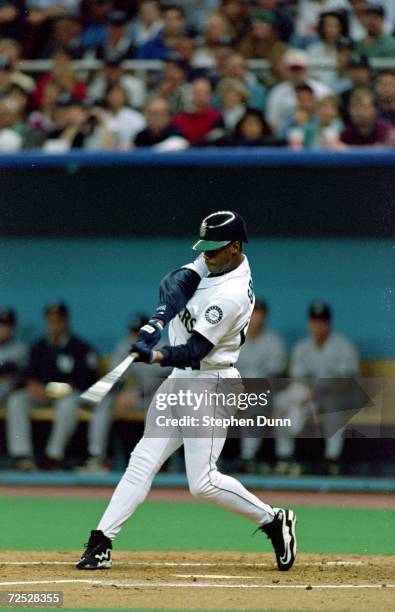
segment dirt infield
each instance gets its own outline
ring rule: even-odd
[[[343,556],[301,554],[292,570],[286,574],[275,570],[273,554],[188,552],[115,552],[113,569],[93,572],[75,570],[74,564],[80,552],[16,552],[0,552],[0,591],[64,591],[64,607],[79,608],[141,608],[254,609],[287,610],[364,611],[392,609],[395,593],[395,557],[342,555]]]

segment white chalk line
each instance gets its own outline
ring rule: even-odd
[[[351,589],[366,589],[389,588],[395,588],[395,584],[323,584],[238,584],[203,582],[155,582],[123,581],[84,579],[56,579],[52,580],[14,581],[0,582],[0,587],[6,587],[59,584],[86,584],[98,586],[108,586],[128,588],[143,588],[147,589],[158,588],[224,588],[247,589]]]
[[[232,562],[181,562],[159,561],[126,561],[118,560],[117,564],[121,565],[136,566],[183,567],[231,567],[235,566],[240,567],[272,567],[272,563],[260,562],[240,562],[236,561]],[[50,565],[71,566],[74,562],[66,561],[4,561],[0,560],[0,565],[21,566],[32,565],[30,566]],[[320,566],[324,565],[333,566],[356,566],[367,565],[364,561],[340,561],[322,561],[298,562],[298,566]]]

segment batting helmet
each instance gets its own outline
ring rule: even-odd
[[[199,251],[206,251],[218,249],[236,240],[248,242],[247,229],[244,219],[237,213],[233,211],[219,211],[211,214],[203,219],[200,228],[200,239],[193,245],[193,249]]]

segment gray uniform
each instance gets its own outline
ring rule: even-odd
[[[285,372],[287,355],[285,345],[280,336],[270,330],[266,330],[257,337],[253,339],[247,338],[241,349],[238,361],[237,366],[243,378],[272,378],[281,376]],[[261,443],[261,438],[241,438],[241,458],[244,460],[250,460],[254,458],[258,450]]]
[[[108,394],[103,400],[95,409],[92,416],[88,430],[88,452],[90,456],[103,459],[106,455],[109,434],[111,426],[113,404],[118,391],[116,390]],[[125,380],[133,388],[142,395],[149,392],[149,385],[146,364],[138,362],[133,364],[133,368],[129,372]],[[115,367],[128,355],[131,345],[131,339],[128,337],[121,340],[116,346],[111,358],[111,369]],[[158,378],[163,379],[169,374],[169,368],[162,368],[159,364],[155,364],[150,367],[149,376],[150,379]],[[143,410],[143,398],[140,403],[136,405],[136,408]]]
[[[16,340],[11,340],[10,342],[0,343],[0,401],[3,401],[13,387],[17,373],[23,369],[27,361],[28,349],[24,344]]]
[[[358,374],[359,366],[359,357],[356,349],[349,339],[332,332],[323,346],[317,346],[312,337],[307,337],[297,342],[291,354],[290,375],[294,379],[304,378],[316,380],[315,389],[321,391],[318,399],[313,402],[315,410],[323,415],[322,421],[323,433],[325,440],[325,458],[329,460],[337,460],[341,453],[343,445],[342,435],[344,428],[344,411],[353,407],[358,400],[352,392],[331,390],[325,390],[332,384],[330,380],[325,381],[321,379],[333,379],[353,377]],[[294,453],[294,440],[287,436],[285,430],[280,432],[276,447],[277,455],[281,458],[289,458]]]

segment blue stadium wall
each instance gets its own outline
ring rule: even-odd
[[[21,335],[31,341],[42,329],[41,307],[48,300],[65,299],[72,307],[74,328],[106,353],[125,331],[128,315],[138,311],[148,312],[154,307],[159,279],[169,270],[191,259],[190,247],[202,216],[219,208],[234,208],[246,216],[252,238],[247,250],[253,271],[256,293],[270,301],[272,326],[282,331],[289,346],[305,332],[306,304],[314,299],[328,300],[334,308],[336,329],[352,337],[365,357],[391,357],[395,355],[394,252],[395,222],[395,155],[394,151],[315,152],[236,150],[196,150],[168,155],[145,152],[50,155],[32,152],[0,155],[0,303],[16,306],[21,322]]]
[[[42,307],[48,300],[65,299],[72,308],[73,327],[103,351],[109,351],[117,339],[125,333],[128,316],[135,312],[150,312],[155,305],[159,280],[167,271],[192,259],[191,239],[36,239],[6,239],[0,241],[0,280],[1,304],[15,305],[21,322],[21,336],[30,340],[43,331]],[[394,356],[395,337],[394,302],[392,289],[395,273],[393,241],[372,239],[275,239],[255,238],[246,248],[253,273],[256,294],[268,299],[271,309],[271,325],[282,332],[290,346],[305,330],[306,303],[314,299],[327,300],[334,308],[336,329],[352,337],[365,357]]]

